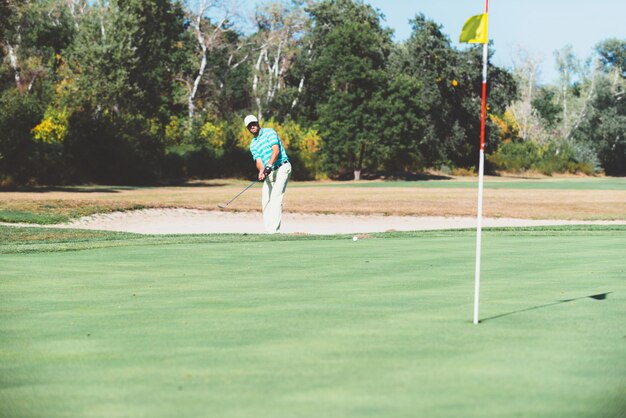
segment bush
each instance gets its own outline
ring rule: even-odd
[[[190,125],[188,119],[172,119],[166,128],[168,145],[165,150],[164,169],[164,177],[172,179],[199,178],[250,177],[251,174],[255,174],[254,166],[248,153],[239,144],[241,120],[225,121],[217,121],[210,119],[196,118]]]
[[[593,175],[600,171],[599,162],[596,155],[587,147],[582,144],[572,143],[564,141],[550,141],[544,148],[541,157],[534,166],[536,170],[546,175],[551,175],[554,173],[581,173],[589,175]]]
[[[180,179],[187,178],[210,178],[219,177],[220,173],[218,169],[217,161],[214,150],[206,146],[190,144],[183,144],[170,147],[166,150],[165,157],[165,176],[171,179],[174,178]]]
[[[530,170],[540,159],[540,148],[533,142],[527,141],[525,142],[509,142],[501,145],[496,152],[486,157],[488,161],[494,165],[497,169],[517,173]]]
[[[503,144],[495,153],[487,156],[487,160],[500,170],[518,173],[526,171],[537,171],[549,176],[555,173],[580,173],[591,175],[600,172],[600,165],[597,155],[585,144],[557,140],[553,140],[542,146],[531,141],[521,142],[511,142]]]
[[[156,121],[139,115],[120,116],[115,114],[101,115],[87,110],[80,112],[75,112],[70,118],[68,134],[64,144],[64,149],[68,159],[72,180],[80,182],[91,182],[109,184],[145,184],[152,183],[162,178],[162,163],[164,154],[165,128]]]
[[[49,91],[34,89],[28,93],[24,93],[13,88],[4,91],[0,96],[0,181],[7,185],[17,185],[31,183],[57,183],[63,180],[61,165],[62,161],[62,147],[58,144],[46,144],[35,140],[32,131],[43,119],[48,100]]]

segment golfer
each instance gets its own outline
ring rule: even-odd
[[[262,198],[262,206],[265,228],[268,233],[274,233],[279,232],[281,225],[283,199],[292,168],[282,143],[274,129],[268,128],[260,128],[258,120],[254,115],[247,115],[244,120],[246,127],[254,137],[250,145],[250,151],[258,169],[258,180],[263,181]]]

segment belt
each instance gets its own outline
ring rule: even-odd
[[[289,161],[287,160],[279,164],[275,164],[273,167],[273,170],[275,170],[282,166],[283,165],[287,163],[289,163]]]

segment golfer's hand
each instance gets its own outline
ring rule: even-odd
[[[264,173],[264,171],[260,171],[258,174],[258,180],[260,181],[264,181],[265,177],[266,177]]]
[[[265,167],[263,171],[264,176],[268,176],[271,172],[272,170],[272,166],[269,165],[265,166]]]

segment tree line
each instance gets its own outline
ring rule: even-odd
[[[251,137],[241,122],[247,113],[256,113],[264,125],[277,129],[294,165],[294,179],[349,178],[372,176],[408,176],[428,168],[454,172],[472,172],[477,162],[481,82],[481,48],[456,49],[439,24],[418,13],[411,19],[412,33],[408,40],[395,43],[392,31],[382,26],[380,12],[358,0],[270,1],[259,4],[253,13],[254,30],[247,34],[242,28],[243,17],[221,0],[0,0],[0,39],[3,57],[0,67],[0,185],[78,183],[83,182],[141,184],[192,178],[249,177],[254,169],[247,148]],[[561,75],[560,84],[541,86],[536,81],[538,63],[526,54],[512,71],[490,64],[487,136],[488,170],[604,173],[614,175],[626,175],[626,110],[623,100],[626,52],[624,40],[609,39],[598,45],[592,61],[581,61],[566,47],[555,56]]]

